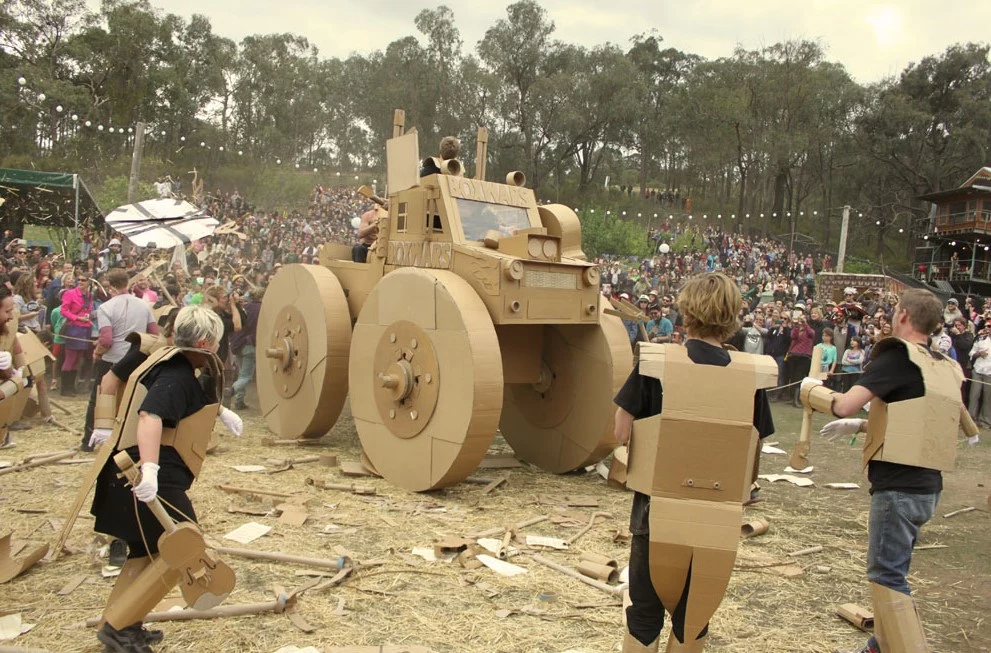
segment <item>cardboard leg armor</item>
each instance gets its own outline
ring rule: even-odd
[[[872,582],[871,587],[875,619],[875,636],[883,653],[929,653],[925,632],[920,619],[915,602],[912,597]]]
[[[621,653],[657,653],[659,645],[659,640],[655,639],[650,645],[644,645],[631,634],[626,632],[623,640]]]
[[[683,644],[679,643],[672,630],[670,633],[665,653],[703,653],[707,636],[697,639],[689,641]]]
[[[181,571],[170,568],[160,555],[153,559],[148,557],[127,560],[112,591],[103,615],[104,620],[119,631],[140,621],[181,581]]]

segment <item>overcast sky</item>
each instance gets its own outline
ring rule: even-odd
[[[626,48],[632,35],[656,28],[666,45],[712,59],[730,55],[737,45],[752,49],[789,39],[801,38],[821,41],[829,59],[841,62],[855,79],[863,83],[898,74],[909,63],[942,51],[952,42],[988,40],[986,23],[979,8],[985,0],[881,0],[622,0],[613,3],[600,0],[540,0],[557,26],[556,38],[590,47],[608,41]],[[446,3],[412,0],[150,0],[155,7],[187,17],[197,12],[208,15],[217,34],[237,40],[255,33],[291,32],[303,35],[318,47],[322,56],[344,57],[353,52],[368,53],[399,37],[416,33],[414,18],[419,11]],[[449,0],[467,49],[472,51],[488,27],[505,14],[506,1]],[[86,0],[95,9],[100,0]]]

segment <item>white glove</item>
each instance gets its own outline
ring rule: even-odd
[[[6,351],[0,351],[0,371],[4,371],[9,370],[11,366],[13,361],[13,357],[11,353]]]
[[[236,413],[225,407],[220,410],[219,418],[231,434],[235,437],[241,437],[243,430],[243,421]]]
[[[146,462],[141,464],[141,482],[133,488],[133,492],[138,499],[145,503],[151,502],[156,498],[158,489],[158,477],[159,465],[151,462]]]
[[[979,434],[975,434],[975,435],[968,438],[968,445],[971,446],[977,445],[980,441],[980,436]]]
[[[89,446],[94,448],[106,442],[112,434],[112,430],[104,428],[94,428],[89,441]]]
[[[850,436],[859,432],[865,420],[857,418],[845,418],[832,421],[823,426],[820,432],[821,435],[828,437]]]

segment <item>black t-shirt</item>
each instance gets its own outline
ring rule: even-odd
[[[111,368],[111,372],[125,384],[134,371],[147,360],[148,356],[140,350],[140,343],[132,343],[131,347],[125,355]]]
[[[197,412],[207,405],[208,399],[196,376],[193,366],[185,356],[181,354],[155,365],[144,377],[141,381],[149,391],[138,410],[159,416],[165,428],[174,428],[180,420]]]
[[[865,387],[887,404],[922,397],[925,393],[925,387],[921,371],[910,359],[904,347],[892,347],[883,351],[867,365],[862,375],[856,384]],[[931,469],[882,461],[870,461],[868,465],[868,478],[871,484],[871,492],[893,490],[909,493],[931,494],[942,490],[942,477],[940,471]],[[940,354],[930,351],[930,355],[941,360],[946,358]]]
[[[660,380],[653,377],[640,375],[636,366],[613,401],[618,406],[633,415],[634,419],[642,419],[662,413],[663,393]],[[700,340],[691,339],[686,342],[688,356],[695,364],[727,366],[731,363],[730,354],[725,350]],[[770,404],[765,390],[761,389],[755,393],[753,423],[761,439],[774,433],[774,427]],[[634,535],[643,535],[649,532],[649,496],[635,491],[631,514],[630,529]]]

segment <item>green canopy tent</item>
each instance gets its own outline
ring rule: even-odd
[[[23,236],[24,225],[30,224],[59,229],[70,229],[76,233],[81,226],[101,230],[104,225],[104,215],[79,175],[67,173],[0,168],[0,224],[4,230],[11,230],[18,238]]]

